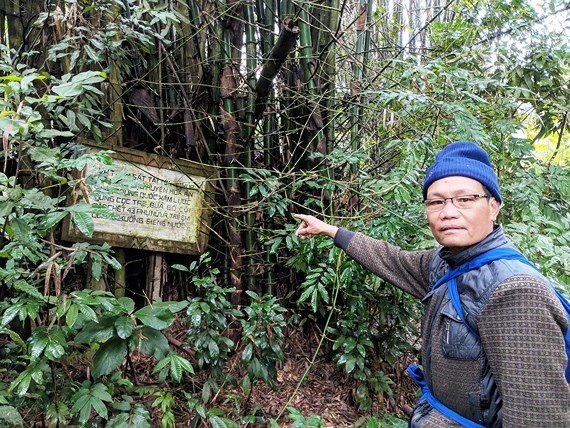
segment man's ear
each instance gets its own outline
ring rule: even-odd
[[[489,202],[491,219],[494,223],[495,222],[498,216],[501,207],[499,202],[493,197],[491,197]]]

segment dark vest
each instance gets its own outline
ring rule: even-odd
[[[501,428],[502,424],[502,401],[486,357],[479,340],[469,332],[468,328],[462,323],[447,294],[447,285],[445,284],[424,296],[424,316],[422,320],[422,330],[423,346],[429,349],[440,344],[430,343],[433,339],[431,333],[435,317],[443,317],[443,327],[445,339],[441,344],[444,358],[479,360],[480,374],[480,391],[477,399],[470,399],[469,406],[472,414],[465,416],[484,426]],[[497,260],[476,270],[468,272],[456,279],[466,320],[474,331],[478,332],[478,318],[494,291],[504,281],[515,274],[524,274],[539,278],[548,283],[546,279],[529,266],[517,261],[507,260]],[[430,263],[430,288],[442,276],[446,273],[450,266],[454,268],[493,248],[515,248],[513,244],[506,238],[501,228],[497,228],[482,241],[457,255],[451,255],[442,248],[437,250]],[[438,374],[432,373],[429,358],[423,362],[424,375],[428,385],[432,391],[432,378]],[[445,397],[436,397],[441,401],[445,404]],[[425,316],[428,311],[430,316]]]

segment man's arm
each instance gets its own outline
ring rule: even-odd
[[[312,216],[297,214],[293,216],[302,221],[295,234],[303,239],[317,235],[327,236],[333,238],[336,245],[346,251],[349,256],[361,264],[373,273],[420,299],[426,294],[428,288],[429,268],[429,262],[435,250],[409,252],[380,240],[374,239],[362,234],[349,231],[326,223]]]
[[[344,249],[348,255],[376,275],[406,292],[420,299],[424,297],[429,287],[429,263],[435,250],[413,251],[405,251],[384,241],[372,238],[360,233],[354,233],[340,228],[336,235],[335,244]]]
[[[478,325],[483,347],[503,400],[503,427],[508,428],[541,427],[570,427],[570,390],[564,377],[567,362],[563,334],[568,326],[563,309],[548,286],[538,279],[525,275],[518,275],[510,278],[498,287],[481,313]]]

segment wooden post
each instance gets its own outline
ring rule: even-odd
[[[125,268],[126,260],[126,251],[122,248],[115,248],[115,257],[120,264],[121,264],[121,268],[115,271],[115,275],[114,279],[115,285],[114,295],[118,298],[125,296],[126,284],[126,266]]]
[[[147,257],[147,280],[145,293],[150,304],[161,301],[163,280],[163,255],[158,253],[156,254],[152,254]]]

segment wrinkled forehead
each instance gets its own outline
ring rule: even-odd
[[[479,194],[485,192],[485,188],[482,183],[474,179],[468,177],[457,175],[444,177],[431,183],[427,190],[427,198],[442,197],[447,197],[468,194]]]

